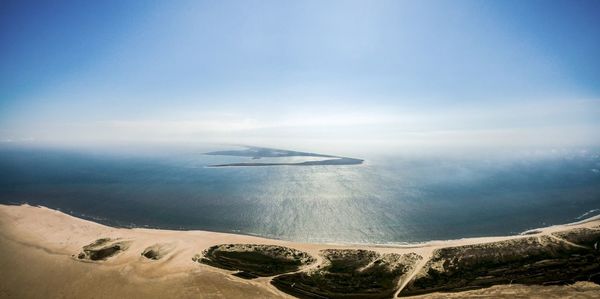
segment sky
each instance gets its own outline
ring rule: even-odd
[[[0,6],[0,142],[42,144],[100,144],[145,142],[180,143],[212,142],[332,150],[343,146],[382,150],[449,148],[514,148],[599,147],[600,138],[600,1],[251,1],[1,1]]]

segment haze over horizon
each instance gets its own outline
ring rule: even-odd
[[[326,151],[339,146],[393,150],[404,148],[525,148],[600,147],[600,3],[596,1],[418,1],[328,1],[279,2],[275,1],[177,1],[160,3],[109,1],[95,4],[73,1],[42,3],[10,1],[0,4],[0,139],[1,143],[50,144],[66,145],[159,142],[192,142],[239,143]]]

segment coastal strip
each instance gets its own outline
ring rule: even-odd
[[[273,298],[390,298],[394,296],[445,297],[493,296],[497,298],[546,294],[548,298],[593,297],[600,293],[598,270],[599,264],[600,220],[596,218],[571,224],[537,229],[527,234],[513,236],[476,238],[431,242],[414,245],[383,246],[375,245],[308,244],[241,235],[201,231],[176,231],[133,228],[112,228],[43,207],[0,205],[0,297],[30,298],[49,297],[78,298],[82,297],[181,298],[246,298],[250,297]]]

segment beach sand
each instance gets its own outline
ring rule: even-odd
[[[529,237],[533,234],[501,237],[491,237],[429,242],[421,244],[396,246],[382,245],[306,244],[241,235],[201,231],[177,231],[134,228],[114,228],[78,218],[44,207],[0,205],[0,298],[294,298],[274,287],[270,282],[272,277],[261,277],[250,280],[231,275],[233,271],[225,270],[192,261],[194,257],[211,246],[232,243],[281,245],[306,252],[318,259],[316,263],[305,267],[315,267],[323,261],[318,251],[325,249],[368,249],[382,254],[389,253],[401,254],[414,252],[424,258],[398,283],[401,289],[419,272],[431,256],[434,250],[445,247],[484,243]],[[523,298],[600,298],[600,286],[590,282],[578,282],[567,286],[541,286],[501,285],[465,292],[444,294],[434,293],[411,298],[431,297],[436,298],[456,297]],[[127,249],[105,260],[95,261],[77,258],[84,246],[103,238],[109,238],[127,245]],[[581,222],[539,229],[532,235],[543,235],[574,228],[600,228],[599,218]],[[141,254],[150,250],[160,253],[160,259],[155,260],[146,258]]]

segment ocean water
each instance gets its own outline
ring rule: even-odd
[[[109,225],[177,229],[194,229],[249,234],[296,241],[366,243],[401,243],[469,237],[513,234],[541,226],[571,222],[600,213],[600,157],[597,152],[581,151],[560,151],[541,155],[527,154],[504,157],[459,158],[430,155],[422,157],[396,155],[355,157],[365,159],[364,165],[274,166],[264,167],[206,167],[213,164],[247,161],[247,158],[202,155],[203,150],[166,151],[159,154],[101,153],[85,150],[70,150],[6,147],[0,149],[0,203],[42,205]]]

